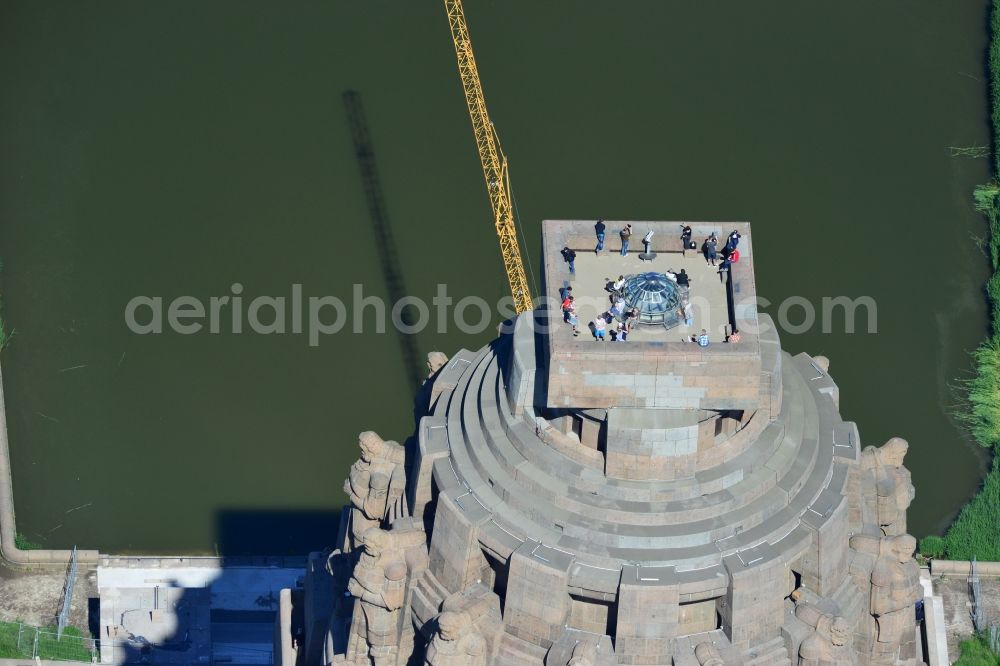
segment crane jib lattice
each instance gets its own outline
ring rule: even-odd
[[[511,199],[507,161],[501,149],[495,128],[489,118],[461,0],[444,0],[447,12],[462,84],[470,116],[494,218],[505,270],[517,314],[533,309],[531,294],[527,281],[516,229]]]

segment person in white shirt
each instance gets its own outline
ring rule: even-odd
[[[623,275],[620,275],[618,279],[612,283],[612,289],[616,292],[620,294],[622,291],[625,284],[625,279]]]
[[[605,339],[606,321],[604,315],[600,315],[593,321],[595,339],[603,342]]]

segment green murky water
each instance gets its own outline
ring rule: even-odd
[[[9,2],[0,7],[0,242],[5,318],[18,332],[2,356],[19,531],[48,546],[98,547],[105,551],[294,551],[328,544],[346,470],[356,456],[356,433],[367,428],[401,440],[411,432],[412,352],[480,347],[492,334],[425,331],[408,348],[396,334],[377,335],[369,309],[362,334],[348,328],[310,348],[307,336],[218,333],[135,335],[125,326],[124,307],[134,296],[224,296],[239,282],[246,301],[260,295],[336,295],[351,303],[354,283],[368,295],[387,295],[391,283],[429,301],[440,282],[454,298],[479,294],[494,303],[506,287],[441,2],[312,3],[222,2]],[[951,157],[947,147],[987,144],[984,73],[985,1],[837,3],[526,2],[469,2],[468,15],[492,116],[502,132],[530,257],[537,263],[540,220],[551,217],[748,220],[754,224],[758,292],[776,304],[796,294],[819,306],[823,297],[871,295],[878,303],[878,335],[820,331],[782,336],[787,350],[827,354],[842,391],[842,413],[858,423],[866,444],[899,434],[912,442],[908,462],[919,493],[909,515],[917,536],[942,528],[979,483],[983,460],[950,416],[957,398],[950,387],[969,371],[968,353],[984,335],[986,259],[975,244],[985,225],[970,209],[971,186],[988,177],[987,160]],[[348,88],[360,91],[367,109],[388,216],[400,256],[390,266],[369,215],[340,95]]]

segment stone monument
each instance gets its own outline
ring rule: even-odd
[[[499,339],[481,349],[431,356],[415,436],[403,447],[366,432],[360,436],[362,458],[351,468],[340,549],[327,557],[330,575],[307,580],[324,591],[305,598],[339,598],[324,637],[306,637],[306,643],[327,645],[315,664],[514,666],[653,664],[677,666],[872,666],[917,664],[914,604],[920,596],[913,538],[906,534],[906,510],[915,494],[903,462],[907,443],[895,437],[880,447],[864,447],[857,427],[839,415],[839,392],[826,357],[783,353],[772,321],[756,311],[752,235],[747,223],[690,223],[695,239],[739,231],[741,260],[718,276],[698,256],[682,256],[676,222],[643,222],[653,231],[660,269],[688,271],[695,329],[707,329],[710,346],[694,345],[662,322],[641,322],[624,344],[574,337],[555,306],[541,306],[504,325]],[[605,277],[641,270],[638,259],[592,255],[593,220],[544,222],[544,294],[572,285],[581,314],[606,307]],[[573,276],[558,256],[563,246],[580,250]],[[312,621],[306,631],[321,631],[322,623]]]
[[[695,655],[700,666],[726,666],[723,658],[717,647],[708,642],[704,642],[697,645],[695,649]]]
[[[853,649],[850,645],[851,629],[849,621],[844,617],[825,614],[815,606],[805,603],[795,607],[795,616],[814,630],[800,645],[798,666],[855,666],[856,662]]]
[[[374,432],[369,431],[359,434],[361,457],[353,464],[348,478],[344,484],[344,491],[350,498],[352,508],[349,515],[350,539],[348,549],[354,550],[360,546],[363,534],[370,528],[384,525],[405,512],[402,505],[405,482],[404,464],[406,452],[398,443],[384,440]]]
[[[906,510],[914,498],[915,490],[911,482],[910,472],[903,466],[903,460],[908,450],[908,443],[902,438],[894,437],[880,447],[867,447],[861,453],[861,465],[868,489],[875,488],[874,501],[873,519],[883,533],[890,536],[906,534]]]

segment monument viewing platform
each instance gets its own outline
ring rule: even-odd
[[[605,250],[596,253],[595,220],[545,220],[542,225],[544,258],[543,275],[546,295],[552,296],[569,286],[578,304],[578,312],[581,325],[611,308],[606,285],[621,276],[628,278],[649,273],[667,275],[686,272],[690,282],[689,297],[693,307],[693,325],[685,326],[682,318],[679,325],[640,325],[635,328],[632,340],[638,342],[672,343],[685,341],[693,333],[706,329],[712,342],[721,342],[727,339],[735,327],[743,337],[757,332],[757,321],[750,225],[744,222],[713,223],[665,221],[604,221],[606,228]],[[701,249],[704,241],[714,234],[718,241],[716,264],[721,265],[727,236],[733,231],[740,233],[739,260],[725,272],[709,264]],[[619,232],[628,223],[633,228],[628,255],[622,257]],[[681,229],[690,226],[696,248],[684,250],[681,245]],[[560,252],[565,246],[576,252],[575,272],[571,273]],[[651,259],[644,259],[642,237],[652,230]],[[733,302],[727,298],[727,280],[732,279]],[[560,341],[570,341],[571,333],[553,336]],[[585,334],[578,338],[578,342],[591,341],[593,337]]]
[[[608,232],[604,253],[595,253],[594,221],[547,220],[543,223],[544,279],[546,294],[558,293],[570,286],[577,306],[580,334],[574,337],[571,325],[554,325],[548,336],[549,378],[548,407],[634,407],[724,409],[755,409],[761,398],[761,344],[754,283],[750,224],[739,223],[631,222],[634,240],[653,230],[653,260],[640,259],[641,248],[621,257],[618,232],[627,222],[605,222]],[[596,342],[588,324],[611,308],[616,297],[606,290],[607,283],[623,276],[625,280],[651,273],[663,275],[659,282],[668,288],[674,300],[672,311],[690,303],[692,325],[686,325],[682,314],[669,323],[644,323],[639,316],[625,343]],[[700,249],[681,251],[681,228],[690,226],[697,247],[714,233],[719,243],[717,263],[722,264],[722,247],[731,231],[740,233],[740,258],[725,271],[710,266]],[[576,251],[573,274],[560,253],[564,246]],[[670,274],[686,272],[690,288],[678,287]],[[692,340],[704,329],[708,336],[709,346],[700,346]]]

